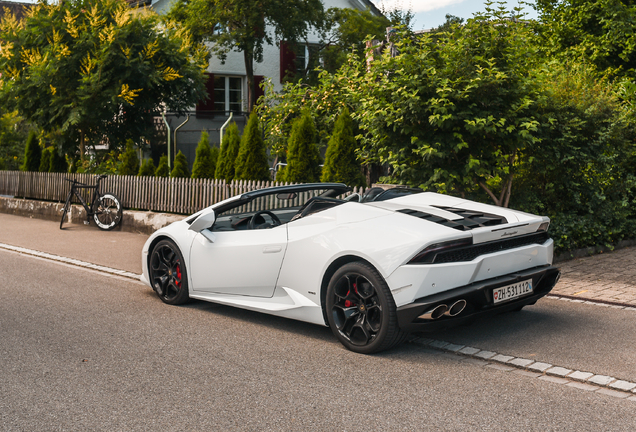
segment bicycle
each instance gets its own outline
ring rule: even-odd
[[[108,176],[104,175],[96,175],[97,182],[96,185],[89,185],[65,178],[65,180],[71,183],[71,188],[62,211],[62,218],[59,226],[61,230],[70,207],[71,201],[74,195],[78,198],[85,210],[87,215],[87,219],[86,224],[89,224],[91,216],[93,217],[96,225],[103,230],[112,230],[121,222],[123,213],[121,203],[117,196],[111,193],[106,193],[102,194],[100,190],[100,181]],[[92,199],[88,205],[80,193],[81,190],[92,190],[93,190]]]

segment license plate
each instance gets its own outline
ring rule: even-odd
[[[493,289],[493,300],[495,304],[506,301],[514,299],[529,294],[533,293],[532,283],[532,279],[520,282],[510,285],[499,288]]]

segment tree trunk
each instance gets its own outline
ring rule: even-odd
[[[251,50],[244,50],[244,57],[246,73],[247,83],[247,88],[248,112],[251,112],[254,106],[254,82],[253,59],[253,55]]]

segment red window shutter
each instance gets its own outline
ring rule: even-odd
[[[281,41],[280,46],[280,82],[283,83],[287,75],[291,73],[292,75],[295,71],[295,60],[296,56],[291,46],[287,42]]]
[[[207,78],[206,85],[206,91],[208,94],[208,99],[200,101],[196,104],[196,111],[198,116],[199,112],[212,111],[214,110],[214,74],[205,73]]]
[[[258,102],[258,98],[264,95],[264,92],[260,85],[264,80],[264,76],[256,75],[254,77],[254,87],[253,91],[254,97],[254,101],[255,105]]]

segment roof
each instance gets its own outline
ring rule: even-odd
[[[370,9],[370,11],[374,14],[378,16],[384,16],[382,12],[376,7],[374,3],[369,0],[359,0],[360,2]]]
[[[31,3],[22,3],[11,1],[4,1],[0,0],[0,19],[4,18],[5,12],[7,9],[15,15],[17,19],[21,19],[24,17],[25,9],[34,5]]]

